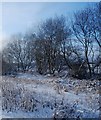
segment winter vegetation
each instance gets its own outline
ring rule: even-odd
[[[100,106],[100,97],[101,67],[101,3],[99,2],[93,7],[88,7],[84,9],[74,13],[73,19],[70,21],[63,15],[51,17],[42,22],[38,27],[37,31],[33,31],[23,35],[19,34],[12,36],[11,41],[2,51],[0,54],[2,56],[2,60],[0,60],[0,64],[2,61],[2,74],[1,72],[2,80],[0,77],[0,85],[2,92],[0,99],[2,99],[2,117],[5,118],[51,118],[55,120],[58,118],[97,118],[101,117],[100,114],[101,107]]]
[[[99,118],[100,111],[99,86],[99,81],[95,80],[91,81],[90,79],[89,81],[83,80],[79,80],[71,78],[65,78],[65,79],[57,77],[51,77],[39,75],[32,75],[26,74],[26,76],[24,72],[24,74],[20,74],[15,78],[4,76],[3,76],[1,84],[2,84],[2,117],[5,118],[53,118],[51,119],[60,118]],[[25,76],[24,78],[22,77]]]

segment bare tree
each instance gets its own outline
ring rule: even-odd
[[[96,9],[95,7],[92,13],[93,13],[92,21],[94,22],[92,22],[93,26],[92,25],[93,29],[93,35],[101,50],[101,2],[100,2],[96,5]]]
[[[41,42],[43,45],[43,51],[41,50],[41,53],[43,53],[45,57],[46,60],[45,61],[50,74],[52,73],[53,74],[56,70],[60,71],[62,63],[62,60],[60,56],[60,60],[59,57],[60,55],[61,57],[61,45],[63,40],[67,38],[68,32],[67,30],[69,29],[66,24],[66,20],[64,16],[57,17],[57,16],[54,18],[47,19],[44,23],[42,23],[39,29],[38,36],[38,42]],[[40,50],[41,48],[42,48],[41,46]],[[43,57],[42,58],[43,60]]]
[[[101,65],[101,2],[100,2],[98,3],[97,3],[95,7],[91,9],[91,16],[90,14],[91,18],[90,22],[91,21],[90,27],[91,25],[92,34],[92,38],[94,42],[94,46],[96,49],[94,49],[95,59],[96,58],[94,62],[95,63],[93,67],[92,68],[93,72],[94,70],[95,69],[99,66]],[[96,50],[96,53],[95,51]]]
[[[9,63],[10,64],[14,64],[12,63],[16,64],[17,68],[18,71],[20,69],[20,65],[21,61],[20,62],[21,56],[21,40],[20,42],[21,37],[20,39],[21,36],[19,34],[19,38],[17,35],[15,38],[15,36],[10,40],[13,42],[8,43],[8,45],[3,51],[3,59]]]
[[[80,45],[81,44],[83,48],[85,57],[85,60],[88,67],[90,77],[92,74],[92,72],[90,64],[90,57],[89,59],[90,54],[90,50],[92,41],[91,37],[92,33],[92,30],[90,24],[91,26],[91,19],[90,21],[91,17],[90,19],[91,11],[91,10],[87,8],[87,9],[80,11],[79,12],[74,14],[74,22],[72,26],[74,34],[79,42],[81,42],[77,45]]]
[[[19,34],[19,35],[14,36],[10,39],[12,39],[12,43],[11,41],[4,50],[3,53],[3,57],[7,63],[12,64],[16,66],[17,71],[21,71],[20,70],[24,72],[24,71],[28,70],[31,65],[32,61],[33,63],[33,58],[34,54],[32,53],[34,48],[33,47],[33,43],[34,42],[30,41],[34,39],[29,40],[31,39],[27,39],[27,37],[22,36],[24,35]]]

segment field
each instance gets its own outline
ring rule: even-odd
[[[99,118],[100,110],[99,89],[99,81],[95,80],[91,81],[92,80],[79,80],[72,78],[67,78],[53,77],[49,75],[45,76],[40,75],[35,73],[36,74],[24,73],[19,73],[16,77],[10,76],[3,76],[1,80],[0,78],[0,83],[2,90],[2,97],[0,97],[1,100],[2,98],[2,118],[55,118],[59,117],[60,118],[64,117],[75,118],[81,117],[82,118]]]

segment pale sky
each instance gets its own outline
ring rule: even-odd
[[[20,32],[24,33],[26,31],[31,27],[35,25],[40,23],[43,20],[47,18],[52,17],[55,15],[60,15],[62,14],[66,16],[71,17],[72,13],[80,9],[84,9],[82,8],[89,6],[87,5],[92,3],[68,3],[70,2],[64,3],[34,3],[22,2],[22,3],[17,2],[13,3],[15,2],[10,2],[8,3],[2,3],[2,31],[4,35],[9,36],[13,34],[17,34],[16,33]]]
[[[2,22],[0,18],[0,42],[1,40],[1,36],[2,34],[3,38],[7,38],[14,34],[21,33],[19,32],[24,33],[30,29],[31,28],[37,25],[43,20],[50,17],[54,17],[54,15],[60,15],[62,14],[70,18],[75,11],[80,10],[90,5],[96,4],[97,3],[94,1],[98,1],[99,0],[93,0],[95,3],[87,2],[4,2],[0,3],[0,15],[2,19]],[[8,0],[4,0],[2,1],[6,1]],[[46,0],[41,0],[44,1]],[[88,0],[83,0],[86,1]]]

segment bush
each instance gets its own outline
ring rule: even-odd
[[[77,107],[76,105],[75,107],[75,104],[72,106],[68,104],[66,105],[58,106],[58,108],[56,109],[54,114],[53,115],[54,120],[56,120],[61,119],[59,120],[67,119],[68,120],[70,118],[82,118],[82,114],[83,115],[81,111],[77,110],[76,106]]]
[[[3,60],[2,61],[2,75],[7,75],[12,74],[16,75],[16,69],[15,64],[11,63],[13,64],[8,63]]]
[[[73,62],[72,65],[71,69],[72,68],[69,72],[70,76],[74,77],[75,78],[82,79],[86,79],[88,77],[87,72],[87,68],[84,64],[83,65],[81,61],[81,63],[79,62]]]

